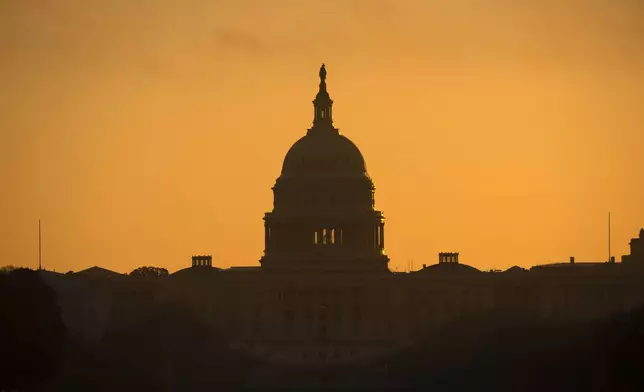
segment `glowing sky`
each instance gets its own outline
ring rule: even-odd
[[[272,189],[286,151],[310,126],[320,63],[326,63],[336,126],[360,147],[376,185],[376,205],[387,216],[386,243],[392,269],[405,270],[411,258],[416,266],[436,263],[438,251],[459,251],[463,262],[484,269],[534,265],[576,256],[579,261],[607,259],[607,213],[613,212],[613,253],[619,259],[644,222],[644,2],[637,0],[392,0],[258,1],[167,0],[0,0],[0,264],[37,266],[38,217],[43,219],[43,263],[58,272],[98,265],[124,273],[142,265],[159,265],[173,271],[189,265],[192,254],[212,254],[215,266],[257,265],[263,250],[263,213],[272,209]]]

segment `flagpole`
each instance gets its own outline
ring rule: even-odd
[[[38,269],[41,270],[42,270],[42,252],[41,229],[41,221],[39,218],[38,242]]]

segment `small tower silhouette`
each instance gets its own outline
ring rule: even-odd
[[[209,268],[212,267],[212,256],[210,255],[205,255],[201,256],[192,256],[192,267],[205,267]]]
[[[457,252],[441,252],[443,253],[439,253],[439,264],[448,263],[458,264],[459,262],[459,253]]]

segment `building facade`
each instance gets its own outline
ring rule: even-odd
[[[439,253],[436,263],[410,273],[389,272],[385,244],[385,221],[383,213],[375,208],[375,186],[367,172],[364,157],[356,146],[333,125],[333,103],[327,90],[326,69],[322,65],[318,92],[314,101],[313,126],[288,151],[280,174],[273,187],[274,199],[273,209],[265,214],[265,249],[259,267],[215,268],[211,255],[192,256],[192,265],[152,285],[131,277],[95,267],[73,274],[42,273],[48,283],[57,291],[65,322],[72,335],[89,344],[99,342],[112,321],[137,312],[137,302],[178,300],[191,307],[234,347],[268,363],[289,365],[300,364],[320,365],[367,362],[404,347],[413,345],[460,317],[493,311],[526,312],[548,319],[586,320],[644,305],[644,229],[630,242],[631,254],[622,257],[622,262],[609,261],[592,263],[570,261],[525,269],[514,267],[502,272],[484,272],[462,263],[457,252]]]
[[[578,263],[570,262],[533,267],[530,271],[515,266],[504,272],[484,272],[460,262],[458,253],[440,253],[436,263],[411,273],[389,272],[385,244],[384,215],[375,208],[375,186],[367,172],[364,158],[354,143],[340,133],[333,123],[333,103],[327,90],[325,65],[320,70],[319,90],[314,101],[313,126],[287,152],[280,175],[273,188],[274,200],[273,210],[265,214],[265,249],[259,267],[217,269],[209,262],[193,261],[193,267],[173,274],[175,289],[192,304],[237,348],[269,362],[288,364],[332,364],[370,360],[421,340],[427,334],[466,314],[493,310],[528,311],[546,318],[587,319],[629,309],[644,303],[644,256],[640,246],[644,238],[644,230],[631,242],[632,254],[622,258],[623,262]]]

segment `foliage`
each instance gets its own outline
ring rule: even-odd
[[[148,266],[142,266],[132,271],[129,275],[136,278],[151,278],[168,277],[169,275],[167,269],[158,267]]]
[[[14,270],[18,269],[19,268],[11,265],[6,265],[8,266],[4,266],[0,267],[0,274],[7,274]]]

